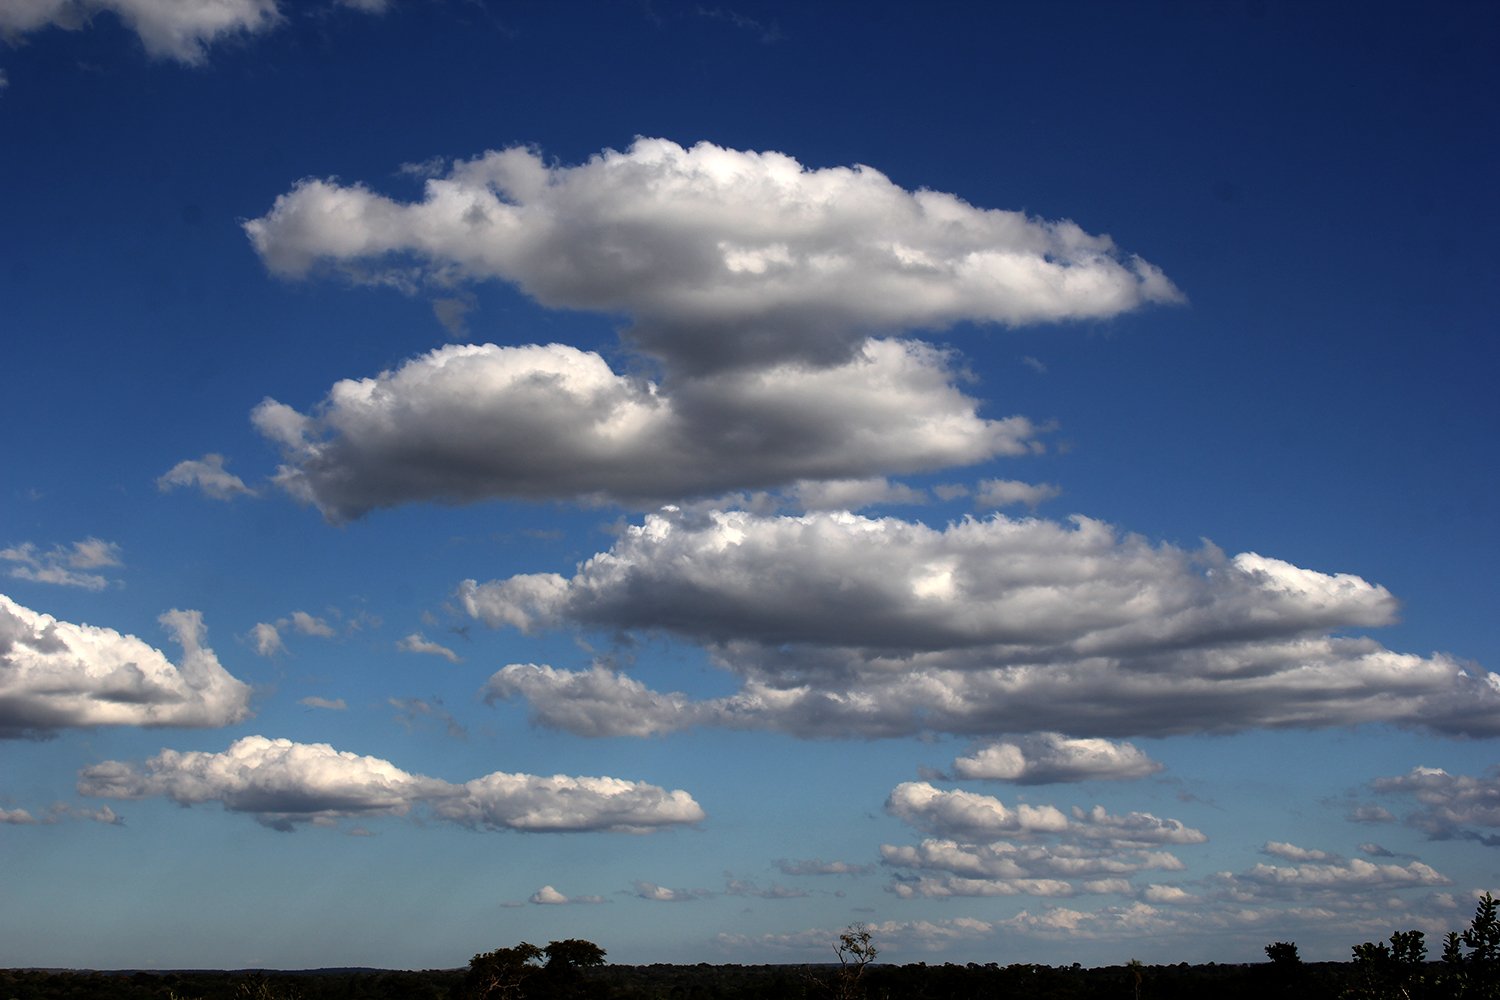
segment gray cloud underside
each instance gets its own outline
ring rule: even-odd
[[[238,740],[222,753],[164,750],[141,765],[111,760],[84,769],[78,783],[79,794],[120,799],[164,797],[185,806],[218,801],[226,810],[251,814],[264,825],[288,831],[301,822],[327,826],[346,818],[407,815],[420,805],[434,818],[477,829],[541,832],[609,831],[638,833],[703,820],[702,810],[687,792],[609,777],[542,776],[497,772],[460,784],[409,773],[382,759],[339,751],[328,745],[252,736]]]
[[[962,320],[1014,324],[1111,316],[1147,303],[1179,301],[1181,296],[1159,270],[1072,223],[1036,220],[1021,213],[974,208],[951,194],[904,190],[870,167],[807,169],[785,154],[744,152],[701,143],[688,149],[661,139],[639,139],[625,152],[607,150],[578,166],[548,165],[537,151],[514,147],[455,164],[447,175],[428,179],[422,202],[400,203],[361,186],[306,179],[244,228],[269,270],[300,278],[322,263],[363,279],[408,284],[413,280],[503,279],[547,306],[629,315],[633,343],[679,372],[764,367],[795,359],[824,364],[846,360],[870,332],[945,327]]]
[[[1495,772],[1479,777],[1451,774],[1441,768],[1415,767],[1406,775],[1380,778],[1372,782],[1373,789],[1380,794],[1413,797],[1420,807],[1406,816],[1405,821],[1436,840],[1457,839],[1475,840],[1489,846],[1500,846],[1500,773]]]
[[[180,661],[174,665],[163,653],[134,636],[99,627],[64,622],[26,608],[0,594],[0,738],[50,736],[60,729],[109,725],[220,727],[248,717],[250,688],[225,671],[210,648],[203,644],[205,631],[199,612],[174,610],[161,616],[161,623],[184,650]]]
[[[451,345],[372,378],[339,381],[310,415],[268,398],[252,414],[258,430],[280,446],[285,460],[275,479],[281,487],[340,522],[374,509],[419,501],[462,503],[494,498],[582,498],[651,506],[675,498],[781,485],[798,480],[849,480],[962,465],[1039,450],[1038,429],[1022,417],[994,420],[978,416],[978,402],[959,391],[950,355],[917,341],[871,340],[854,358],[824,369],[791,364],[754,372],[736,371],[678,379],[668,387],[617,374],[599,355],[556,344],[544,346]]]
[[[1096,520],[964,520],[941,530],[893,518],[871,519],[846,513],[775,517],[734,510],[698,514],[666,510],[625,531],[612,548],[581,563],[571,577],[548,573],[461,584],[458,595],[468,613],[492,626],[534,631],[565,627],[670,633],[704,646],[718,665],[741,677],[739,693],[710,701],[649,689],[632,677],[597,666],[583,672],[514,663],[493,674],[483,693],[490,699],[524,697],[540,723],[586,735],[650,735],[697,725],[776,729],[806,736],[895,736],[930,731],[989,736],[1041,730],[1105,737],[1387,721],[1470,735],[1500,732],[1500,678],[1441,655],[1426,657],[1391,652],[1370,639],[1332,636],[1330,632],[1393,621],[1397,603],[1385,589],[1352,575],[1319,573],[1249,552],[1229,559],[1209,546],[1193,553],[1119,534]]]
[[[1073,739],[1051,731],[1029,734],[1015,741],[998,742],[977,748],[954,762],[954,773],[957,778],[995,780],[1031,785],[1094,780],[1124,780],[1144,777],[1162,770],[1162,766],[1132,744],[1099,739]]]

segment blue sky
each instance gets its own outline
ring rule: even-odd
[[[50,0],[0,3],[1,424],[8,430],[0,519],[1,963],[93,967],[442,967],[520,939],[591,938],[617,961],[822,961],[845,924],[866,921],[890,961],[1251,961],[1277,939],[1320,959],[1409,926],[1435,934],[1466,923],[1476,893],[1500,887],[1500,715],[1493,326],[1496,12],[1487,4],[716,5],[499,3]]]

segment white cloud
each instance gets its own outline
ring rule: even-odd
[[[1050,728],[1077,736],[1124,736],[1382,721],[1476,735],[1500,731],[1500,679],[1437,653],[1428,658],[1391,652],[1372,640],[1327,633],[1390,623],[1398,606],[1387,590],[1353,575],[1321,573],[1248,552],[1229,559],[1209,545],[1193,553],[1119,533],[1092,519],[968,519],[937,530],[916,522],[839,513],[774,516],[744,511],[666,509],[623,531],[611,548],[580,563],[571,577],[542,572],[458,587],[465,611],[488,624],[534,631],[566,627],[673,634],[706,647],[716,663],[741,677],[741,690],[731,697],[698,701],[676,692],[657,692],[600,666],[584,673],[532,665],[507,667],[489,680],[488,698],[527,697],[538,722],[592,735],[660,733],[697,725],[776,729],[808,736],[890,736],[932,731],[982,735]]]
[[[208,46],[230,35],[262,33],[271,29],[282,19],[275,0],[21,0],[0,5],[0,32],[17,35],[50,26],[73,30],[84,26],[99,13],[112,13],[139,37],[150,55],[191,64],[203,62]]]
[[[332,638],[336,636],[336,630],[325,620],[304,611],[292,611],[290,617],[282,620],[283,627],[288,624],[299,633],[305,635],[326,638]]]
[[[950,355],[917,341],[873,340],[834,367],[783,366],[684,378],[662,385],[615,373],[600,355],[557,344],[542,346],[448,345],[371,378],[338,381],[310,417],[268,398],[252,414],[257,429],[281,447],[285,460],[274,479],[284,490],[320,508],[332,521],[351,519],[377,508],[418,501],[461,503],[501,497],[607,499],[637,505],[799,481],[853,480],[967,464],[1038,449],[1037,429],[1025,418],[982,419],[977,402],[957,389]]]
[[[1281,866],[1258,864],[1248,871],[1237,875],[1221,873],[1220,878],[1242,888],[1248,884],[1256,891],[1279,893],[1289,891],[1341,891],[1444,885],[1452,884],[1450,880],[1425,864],[1415,861],[1406,865],[1373,863],[1362,859]]]
[[[33,825],[38,822],[26,809],[17,809],[9,810],[0,808],[0,824],[19,825]]]
[[[231,500],[238,496],[252,496],[257,495],[240,478],[226,471],[224,458],[221,454],[210,453],[197,460],[183,460],[156,480],[159,491],[165,492],[182,487],[195,487],[208,497],[218,500]]]
[[[8,575],[15,579],[98,591],[106,588],[110,581],[102,574],[83,571],[119,567],[123,566],[119,544],[90,537],[65,546],[55,545],[49,550],[43,550],[29,541],[0,550],[0,560],[11,564]]]
[[[598,904],[605,903],[604,899],[598,895],[576,896],[570,897],[563,894],[550,885],[544,885],[528,899],[530,903],[541,905]]]
[[[954,775],[959,778],[997,780],[1023,784],[1041,784],[1095,780],[1119,780],[1145,777],[1161,770],[1162,766],[1133,744],[1102,739],[1072,739],[1057,733],[1042,732],[1028,735],[1015,742],[999,742],[980,747],[968,755],[954,760]]]
[[[989,479],[979,482],[975,496],[976,507],[995,509],[1016,505],[1024,505],[1034,510],[1039,504],[1062,495],[1061,489],[1053,484],[1032,484],[1014,480]]]
[[[896,787],[888,799],[885,809],[893,815],[927,832],[971,840],[997,840],[1003,837],[1062,832],[1069,828],[1069,820],[1065,813],[1053,806],[1034,806],[1022,803],[1011,809],[997,798],[959,790],[943,791],[926,782],[906,782]]]
[[[1109,877],[1100,881],[1129,885],[1122,877],[1146,870],[1179,871],[1185,867],[1179,858],[1168,851],[1101,843],[1097,840],[1069,839],[1072,832],[1066,828],[1048,842],[1018,843],[1010,839],[968,844],[946,838],[928,838],[915,845],[881,845],[881,860],[891,868],[941,872],[966,878],[989,879],[1032,879]]]
[[[210,46],[232,36],[262,34],[276,27],[283,19],[277,0],[8,0],[0,6],[0,35],[16,36],[50,27],[72,30],[82,29],[100,14],[112,14],[136,34],[150,56],[192,64],[202,64]],[[380,13],[386,8],[388,0],[340,0],[341,5],[368,13]]]
[[[258,623],[251,628],[250,637],[255,646],[256,652],[262,656],[268,657],[286,653],[286,649],[277,626],[271,623]]]
[[[80,794],[121,799],[165,797],[185,806],[217,801],[228,811],[248,813],[267,826],[288,831],[300,823],[329,825],[350,817],[405,816],[421,804],[437,818],[474,828],[553,832],[599,830],[639,832],[703,819],[703,812],[688,793],[614,778],[541,776],[497,772],[460,785],[406,772],[382,759],[339,751],[328,745],[252,736],[237,740],[223,753],[164,750],[140,766],[112,760],[83,769],[77,786]]]
[[[647,881],[638,880],[634,884],[634,894],[641,899],[657,902],[689,902],[714,895],[711,891],[703,889],[693,889],[669,888]]]
[[[1336,860],[1334,856],[1320,850],[1302,848],[1292,844],[1284,842],[1268,841],[1262,849],[1264,853],[1287,860],[1297,862],[1322,862]]]
[[[299,699],[298,703],[308,707],[337,711],[347,711],[347,705],[343,698],[333,699],[328,699],[316,696],[309,696]]]
[[[451,649],[438,643],[427,640],[419,633],[412,633],[398,641],[396,645],[399,650],[406,652],[439,656],[454,664],[462,663],[462,658]]]
[[[1422,807],[1405,817],[1407,823],[1423,831],[1432,839],[1472,839],[1491,846],[1500,846],[1500,770],[1481,777],[1450,774],[1442,768],[1415,767],[1406,775],[1376,779],[1371,786],[1377,793],[1413,797]]]
[[[134,636],[95,626],[71,624],[25,608],[0,594],[0,738],[49,735],[61,728],[113,725],[216,727],[236,723],[249,715],[249,688],[224,670],[211,649],[203,645],[205,630],[199,612],[172,609],[159,620],[184,650],[179,664],[173,665],[164,654]]]
[[[577,166],[548,165],[539,151],[514,147],[455,164],[447,175],[426,180],[424,201],[402,204],[358,185],[304,180],[244,229],[270,270],[296,278],[326,262],[366,280],[409,282],[412,268],[447,285],[461,278],[507,280],[547,306],[630,314],[632,342],[681,371],[770,366],[794,359],[824,364],[847,358],[870,332],[942,328],[966,320],[1009,325],[1111,316],[1150,302],[1176,302],[1182,297],[1158,269],[1070,223],[1032,219],[1021,213],[974,208],[948,193],[902,190],[871,167],[808,169],[785,154],[744,152],[702,143],[687,149],[667,140],[642,138],[624,152],[608,150]]]

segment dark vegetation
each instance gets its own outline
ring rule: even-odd
[[[1430,960],[1422,932],[1398,931],[1387,941],[1354,945],[1351,963],[1303,963],[1293,942],[1267,944],[1267,962],[1250,965],[1150,966],[1137,962],[1102,968],[983,964],[875,964],[878,948],[868,928],[853,924],[832,946],[835,961],[822,965],[607,965],[603,948],[582,939],[555,941],[542,948],[526,943],[475,955],[466,969],[407,972],[338,969],[303,972],[63,972],[43,970],[0,970],[0,1000],[415,1000],[557,1000],[561,998],[601,998],[605,1000],[971,1000],[1105,1000],[1230,1000],[1270,998],[1352,1000],[1500,1000],[1500,916],[1495,898],[1484,896],[1468,929],[1445,936],[1440,959]]]

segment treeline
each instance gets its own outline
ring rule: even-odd
[[[0,970],[0,1000],[417,1000],[858,1000],[1122,1000],[1252,1000],[1500,1000],[1500,904],[1486,893],[1468,928],[1445,936],[1439,959],[1431,959],[1421,931],[1397,931],[1388,941],[1356,944],[1347,963],[1303,963],[1292,941],[1266,945],[1267,962],[1253,965],[1128,965],[1100,968],[983,964],[874,964],[879,949],[867,928],[857,924],[841,934],[834,948],[837,965],[607,965],[603,948],[579,939],[551,942],[544,948],[526,943],[475,955],[466,969],[413,972],[347,970],[295,973],[255,972],[57,972],[38,970]]]

